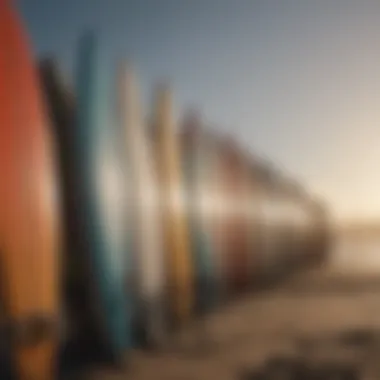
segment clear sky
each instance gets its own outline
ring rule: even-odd
[[[116,58],[124,56],[133,61],[141,79],[145,101],[149,102],[152,85],[162,78],[169,78],[176,94],[176,104],[179,112],[187,105],[199,106],[207,120],[221,129],[233,133],[242,142],[257,152],[268,156],[329,201],[338,219],[380,217],[380,0],[109,0],[18,0],[17,4],[28,27],[36,51],[39,55],[50,51],[57,56],[68,73],[72,70],[77,37],[86,27],[100,27],[106,52]]]

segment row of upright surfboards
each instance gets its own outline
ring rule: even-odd
[[[115,360],[121,359],[127,351],[142,343],[135,333],[138,325],[149,344],[161,344],[173,326],[185,325],[197,312],[207,312],[227,298],[249,288],[261,274],[271,273],[322,257],[326,251],[327,229],[325,209],[292,186],[278,185],[265,170],[254,165],[249,156],[230,140],[203,129],[196,115],[189,115],[180,135],[176,129],[171,92],[164,85],[157,89],[153,113],[148,121],[139,100],[138,85],[131,69],[124,62],[115,67],[102,52],[98,36],[93,33],[86,33],[79,42],[73,84],[69,87],[55,60],[46,59],[38,66],[29,50],[27,38],[12,7],[5,1],[0,1],[0,228],[1,332],[11,347],[9,360],[20,379],[52,379],[56,377],[58,350],[64,336],[85,331]]]

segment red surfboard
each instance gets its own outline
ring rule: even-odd
[[[57,195],[55,169],[52,145],[40,91],[37,71],[22,27],[15,12],[7,1],[0,0],[0,177],[2,178],[0,188],[0,232],[2,280],[4,288],[4,302],[12,340],[12,360],[19,379],[35,379],[42,380],[55,378],[55,356],[58,339],[57,323],[59,291],[58,287],[59,221],[59,207]]]

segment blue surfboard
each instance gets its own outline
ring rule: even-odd
[[[115,359],[121,359],[126,350],[132,346],[132,303],[133,291],[128,284],[131,280],[131,265],[127,229],[128,224],[127,215],[125,162],[120,129],[117,125],[115,114],[112,109],[112,93],[111,84],[115,82],[111,76],[112,72],[104,54],[100,55],[99,43],[95,33],[86,33],[80,41],[77,60],[76,77],[77,114],[75,143],[72,147],[78,174],[78,193],[80,209],[81,234],[92,277],[93,300],[97,303],[96,318],[96,326],[104,344]]]

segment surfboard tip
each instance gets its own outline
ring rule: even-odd
[[[57,59],[55,57],[48,55],[50,56],[45,56],[40,59],[38,64],[42,71],[43,70],[45,72],[54,73],[58,70],[58,66],[59,66]]]

